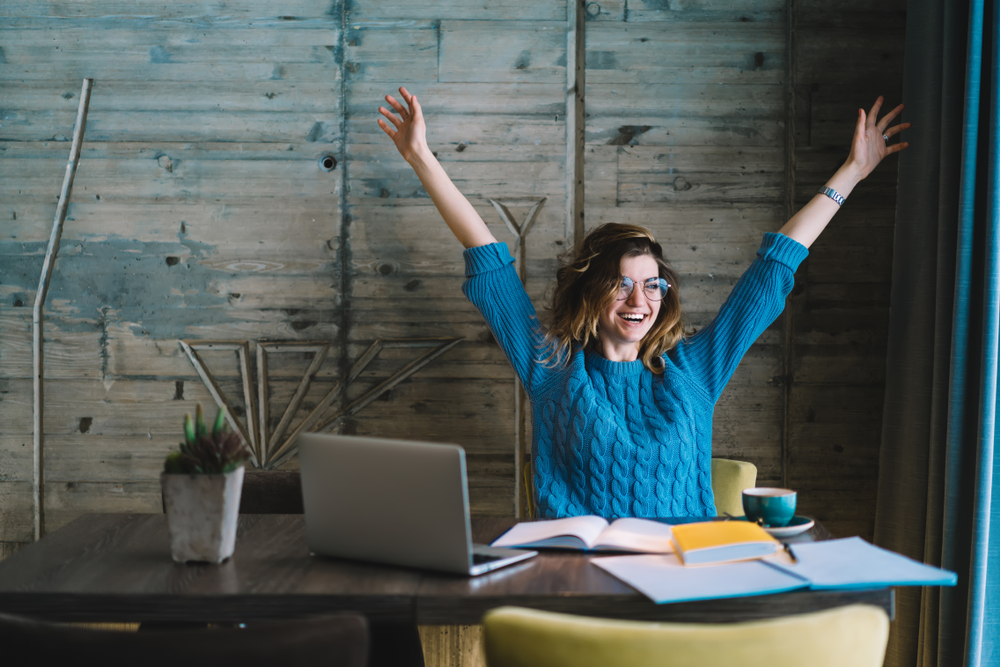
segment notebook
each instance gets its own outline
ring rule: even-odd
[[[308,549],[317,554],[476,576],[532,557],[538,552],[472,545],[464,449],[459,446],[339,435],[307,434],[299,437],[299,454]]]

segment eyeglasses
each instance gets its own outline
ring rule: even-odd
[[[646,298],[651,301],[660,301],[666,294],[671,285],[664,278],[653,277],[647,279],[641,283],[643,292]],[[616,300],[621,301],[628,299],[633,292],[636,282],[627,276],[622,276],[621,281]]]

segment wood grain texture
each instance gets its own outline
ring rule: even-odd
[[[709,0],[682,4],[637,0],[621,7],[615,2],[588,21],[587,226],[624,221],[654,230],[681,277],[680,291],[690,330],[708,323],[747,264],[764,232],[777,230],[784,221],[783,199],[790,194],[800,207],[844,160],[857,112],[883,93],[891,107],[899,100],[904,10],[900,3],[874,11],[856,5],[850,13],[815,2],[797,3],[789,16],[784,3],[772,2],[741,8]],[[891,159],[858,188],[799,270],[788,319],[771,326],[746,357],[716,409],[713,434],[715,453],[755,462],[762,483],[781,483],[780,443],[790,438],[788,484],[798,489],[805,508],[827,521],[835,534],[871,536],[884,374],[895,186],[895,161]],[[791,103],[786,110],[784,86],[790,85]]]
[[[344,424],[349,432],[458,442],[467,448],[474,514],[511,514],[513,385],[510,368],[482,320],[460,293],[464,270],[460,252],[422,188],[375,123],[383,96],[405,82],[424,104],[432,148],[500,241],[512,240],[487,199],[528,201],[547,200],[526,247],[528,290],[545,321],[544,305],[566,238],[567,3],[443,1],[400,2],[295,0],[280,7],[256,0],[223,7],[199,2],[14,0],[0,5],[0,80],[4,90],[0,145],[0,469],[0,540],[24,542],[25,437],[30,436],[30,327],[26,305],[32,301],[83,75],[96,76],[87,136],[46,315],[49,451],[45,470],[56,482],[51,509],[62,523],[85,511],[151,508],[159,459],[174,445],[180,416],[208,397],[177,339],[268,339],[337,341],[303,404],[309,408],[377,337],[464,336],[466,342]],[[797,2],[790,17],[784,0],[737,5],[719,0],[607,0],[586,14],[585,223],[624,222],[651,228],[679,273],[688,330],[705,327],[753,257],[763,233],[781,227],[788,187],[801,206],[843,160],[857,109],[883,93],[891,105],[899,98],[905,6],[897,0],[874,11],[857,0],[833,8],[815,0]],[[884,375],[895,187],[895,164],[890,161],[859,187],[800,269],[787,332],[775,323],[750,351],[717,405],[713,437],[716,453],[755,462],[762,484],[781,481],[779,450],[787,411],[791,442],[789,480],[805,505],[839,534],[870,534]],[[289,400],[307,360],[287,356],[271,368],[273,415]],[[394,353],[372,365],[344,398],[356,398],[406,361]],[[222,354],[206,360],[224,387],[239,388],[235,364]],[[338,167],[327,174],[316,167],[322,154],[336,155]],[[784,107],[785,85],[794,93],[790,110]],[[795,38],[795,49],[786,50],[786,27]]]
[[[673,84],[715,82],[721,84],[777,84],[783,82],[786,70],[784,25],[780,22],[766,23],[733,22],[693,22],[629,24],[602,21],[589,23],[586,37],[587,85],[628,83]]]
[[[482,625],[420,625],[418,628],[424,653],[425,664],[437,667],[486,667],[485,659],[482,649]]]
[[[871,540],[874,520],[888,324],[895,200],[896,158],[889,158],[859,187],[812,250],[791,303],[795,325],[792,337],[792,390],[789,405],[790,442],[788,484],[810,492],[802,496],[802,511],[813,512],[838,536],[858,534]],[[843,158],[858,108],[868,109],[878,95],[886,96],[886,109],[900,102],[905,8],[899,5],[845,12],[809,2],[796,8],[796,49],[793,55],[795,162],[795,200],[799,206],[807,201]]]
[[[0,602],[5,610],[55,620],[86,622],[162,620],[237,621],[307,615],[325,607],[328,611],[352,608],[378,620],[415,620],[424,625],[475,624],[488,609],[505,604],[518,604],[540,609],[624,618],[697,621],[745,620],[827,608],[860,601],[892,609],[892,590],[833,592],[800,591],[787,594],[664,605],[657,605],[590,563],[591,557],[580,554],[545,553],[532,560],[472,579],[308,555],[302,515],[241,515],[234,556],[223,565],[175,565],[169,558],[169,543],[164,515],[108,514],[84,516],[0,563]],[[488,541],[512,525],[513,519],[478,520],[473,523],[474,539]],[[821,527],[799,540],[826,535]]]
[[[192,2],[168,7],[111,2],[4,5],[0,79],[6,81],[0,152],[5,225],[0,250],[0,313],[4,425],[0,437],[0,490],[4,495],[0,539],[23,540],[24,427],[29,348],[23,304],[32,299],[45,236],[37,221],[52,218],[54,187],[62,171],[80,72],[98,78],[81,166],[46,312],[49,445],[46,470],[52,483],[45,505],[56,526],[89,511],[154,510],[159,506],[157,478],[164,454],[175,446],[180,414],[211,400],[177,345],[178,338],[338,338],[342,322],[339,283],[331,278],[340,273],[343,169],[343,31],[340,5],[310,0],[285,6],[281,15],[263,2],[225,9]],[[209,359],[228,388],[239,380],[229,359]],[[275,369],[276,398],[287,402],[293,382],[281,368]],[[340,168],[326,174],[316,164],[323,154],[336,154]]]
[[[0,542],[0,560],[4,559],[16,552],[28,544],[24,542]]]
[[[566,81],[566,57],[565,20],[547,22],[529,21],[480,22],[476,21],[442,21],[440,27],[441,35],[438,79],[443,82],[534,82],[561,85]]]

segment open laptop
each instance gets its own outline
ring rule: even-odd
[[[459,446],[339,435],[309,434],[300,436],[298,445],[308,546],[312,553],[476,576],[530,558],[538,552],[472,545],[464,449]]]

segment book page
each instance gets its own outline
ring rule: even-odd
[[[603,531],[594,544],[595,549],[607,550],[628,551],[642,553],[670,553],[674,551],[673,545],[671,541],[671,525],[645,519],[631,518],[623,518],[615,521]]]
[[[567,544],[544,545],[540,543],[550,539],[565,536],[573,536],[581,541],[579,548],[589,548],[598,536],[608,525],[605,519],[595,516],[580,516],[560,519],[519,523],[491,544],[496,547],[541,546],[562,546],[567,549]]]

